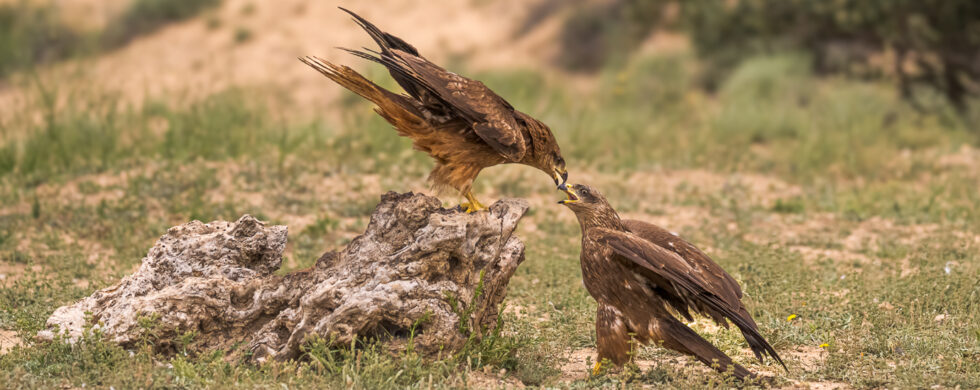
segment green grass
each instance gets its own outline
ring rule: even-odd
[[[846,382],[858,387],[920,388],[934,386],[972,388],[980,386],[980,290],[977,233],[980,229],[977,167],[942,164],[939,159],[977,141],[966,122],[948,110],[923,113],[907,108],[887,85],[814,77],[803,57],[791,54],[752,59],[734,71],[714,95],[696,89],[696,62],[685,54],[639,58],[605,71],[587,93],[531,71],[505,70],[475,75],[519,108],[549,123],[560,140],[574,183],[590,176],[618,208],[634,217],[663,218],[708,252],[744,286],[746,304],[764,332],[791,367],[788,373],[753,362],[736,331],[702,332],[705,337],[751,369],[776,372],[780,381]],[[579,229],[567,211],[553,204],[547,179],[529,168],[493,168],[476,185],[485,198],[522,196],[537,202],[517,232],[527,243],[527,260],[516,272],[509,287],[502,331],[454,356],[427,359],[409,350],[392,355],[368,339],[352,348],[330,349],[321,341],[308,342],[302,360],[258,366],[227,360],[225,350],[199,355],[158,356],[145,347],[127,351],[95,334],[73,346],[30,342],[54,308],[84,297],[132,272],[148,248],[170,226],[192,220],[233,220],[245,212],[291,228],[283,272],[307,267],[324,251],[341,247],[362,230],[382,191],[403,191],[422,182],[431,163],[371,112],[370,105],[346,94],[333,109],[343,110],[337,122],[316,118],[284,119],[265,106],[254,89],[231,89],[198,101],[176,104],[161,99],[134,108],[101,96],[72,96],[67,105],[40,104],[41,121],[13,120],[0,143],[0,265],[16,270],[0,282],[0,328],[17,331],[26,344],[0,357],[0,382],[16,387],[215,388],[251,387],[460,388],[488,376],[537,386],[709,388],[729,384],[723,377],[676,365],[679,355],[652,346],[638,354],[645,365],[584,380],[562,377],[563,365],[583,378],[587,362],[565,362],[570,352],[595,348],[594,302],[582,286],[578,261]],[[709,173],[661,188],[646,188],[642,176],[662,177],[672,171]],[[750,186],[748,175],[763,176],[799,189],[785,194]],[[826,352],[814,362],[802,365],[795,350],[815,351],[826,342]],[[48,88],[40,101],[58,101],[60,91]],[[369,77],[383,81],[385,74],[369,67]]]
[[[184,162],[196,159],[220,160],[259,155],[272,157],[265,161],[281,164],[287,156],[312,152],[332,133],[326,126],[318,122],[285,125],[276,122],[265,109],[248,100],[244,91],[230,90],[209,97],[186,107],[174,108],[162,103],[150,102],[139,108],[119,108],[118,102],[97,100],[90,104],[62,108],[46,107],[42,124],[28,127],[26,139],[9,141],[0,152],[0,174],[39,181],[62,175],[102,172],[115,168],[137,166],[152,161]]]

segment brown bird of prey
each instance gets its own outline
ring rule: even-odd
[[[691,322],[691,311],[711,318],[720,325],[728,328],[728,320],[737,325],[759,361],[767,354],[786,368],[777,353],[759,332],[756,324],[741,301],[742,291],[736,281],[704,253],[683,238],[655,225],[635,220],[622,219],[599,192],[587,185],[570,184],[558,187],[567,194],[567,199],[559,201],[575,213],[582,231],[581,265],[585,287],[598,303],[596,325],[598,358],[594,371],[598,371],[603,360],[607,359],[618,366],[630,360],[632,340],[642,343],[658,343],[670,349],[690,355],[724,373],[729,369],[740,379],[753,375],[748,370],[739,365],[676,318],[669,308]]]
[[[346,66],[336,65],[315,57],[306,57],[301,60],[335,82],[377,105],[375,111],[395,127],[399,135],[411,138],[415,149],[428,153],[436,163],[428,179],[437,190],[453,188],[469,202],[462,204],[468,213],[484,208],[472,193],[472,183],[482,169],[502,163],[518,163],[538,168],[552,177],[557,186],[567,180],[565,163],[553,134],[545,124],[516,109],[482,83],[450,72],[422,57],[416,48],[399,38],[383,31],[355,13],[341,8],[350,15],[380,47],[380,51],[365,49],[361,51],[344,49],[352,54],[382,64],[407,94],[398,94],[380,87]]]

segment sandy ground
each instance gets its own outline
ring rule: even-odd
[[[561,367],[561,374],[557,382],[567,384],[579,380],[587,379],[590,374],[596,358],[596,350],[592,348],[582,348],[570,352],[566,357],[566,361]],[[827,351],[814,347],[799,346],[794,349],[781,351],[780,353],[784,360],[795,369],[808,371],[817,371],[828,355]],[[702,372],[706,375],[715,375],[713,370],[690,356],[675,356],[658,361],[646,359],[638,359],[633,361],[641,371],[645,372],[659,365],[666,365],[688,367]],[[838,390],[853,388],[845,383],[821,381],[810,381],[808,382],[794,382],[777,388],[791,389]],[[781,370],[778,366],[772,365],[762,368],[752,367],[759,375],[778,377]],[[748,358],[752,355],[750,350],[746,348],[742,351],[743,359]]]
[[[22,345],[22,340],[18,337],[16,332],[4,329],[0,329],[0,355],[6,354],[8,352],[12,349],[17,346]]]

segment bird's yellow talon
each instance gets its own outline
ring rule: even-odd
[[[599,374],[602,368],[602,366],[601,362],[596,362],[593,367],[592,371],[592,375],[594,376]]]
[[[459,203],[459,208],[465,212],[468,213],[473,213],[477,211],[481,210],[481,208],[473,207],[473,206],[470,202]]]
[[[467,191],[463,196],[469,201],[459,205],[468,213],[472,213],[481,210],[486,209],[486,207],[479,202],[472,193],[471,191]]]

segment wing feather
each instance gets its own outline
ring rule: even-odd
[[[606,245],[627,261],[652,274],[650,280],[665,280],[669,285],[660,287],[683,300],[692,308],[709,308],[710,312],[698,311],[710,316],[715,313],[722,315],[736,325],[742,332],[760,360],[763,354],[767,354],[785,367],[785,365],[774,349],[759,333],[754,322],[740,306],[733,306],[719,294],[697,269],[675,253],[652,243],[632,233],[602,228],[595,228],[590,233],[600,243]]]
[[[393,50],[393,56],[397,57],[413,71],[419,81],[427,86],[438,98],[462,117],[471,122],[477,135],[510,161],[520,161],[526,152],[523,134],[515,117],[514,107],[481,82],[458,75],[424,59],[398,50]]]
[[[526,152],[526,146],[522,132],[515,117],[515,111],[511,105],[494,93],[481,82],[460,76],[446,70],[421,58],[396,49],[391,50],[391,54],[343,49],[359,57],[373,61],[385,66],[393,76],[410,81],[416,96],[427,108],[439,111],[446,111],[470,123],[474,133],[501,155],[512,162],[520,161]]]
[[[732,307],[739,307],[741,303],[742,292],[740,287],[736,281],[706,254],[685,239],[658,226],[642,221],[626,219],[622,222],[630,232],[658,246],[675,253],[697,270],[700,274],[711,287],[712,291],[718,294]]]
[[[392,76],[407,93],[421,102],[427,109],[444,114],[452,114],[469,122],[474,133],[501,155],[512,162],[523,160],[527,148],[522,130],[515,117],[515,110],[508,102],[496,94],[481,82],[460,76],[430,62],[421,56],[415,47],[395,36],[384,31],[350,10],[339,8],[351,15],[355,20],[379,46],[381,52],[368,49],[362,51],[343,49],[355,55],[384,65]]]

